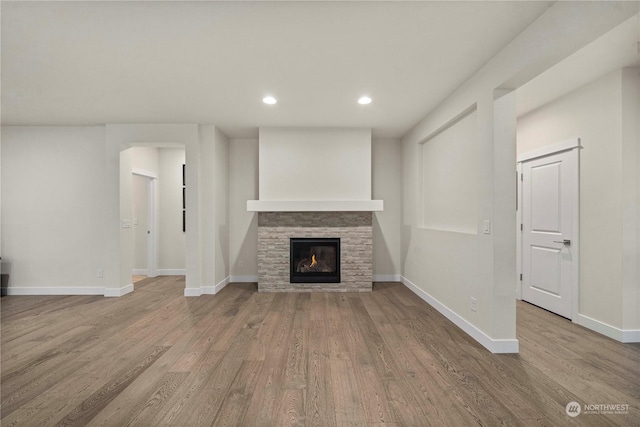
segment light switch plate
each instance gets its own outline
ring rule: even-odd
[[[489,220],[484,220],[483,223],[483,233],[486,234],[491,234],[491,221]]]

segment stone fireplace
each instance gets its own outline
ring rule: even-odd
[[[247,200],[247,210],[258,214],[258,291],[296,291],[372,291],[372,213],[383,210],[383,200],[372,200],[371,163],[371,128],[325,128],[259,127],[258,200]],[[302,246],[292,249],[292,242]]]
[[[372,291],[372,212],[344,212],[258,212],[258,291]]]

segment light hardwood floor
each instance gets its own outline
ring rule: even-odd
[[[640,345],[620,344],[525,303],[518,303],[518,335],[521,351],[519,355],[492,355],[398,282],[375,285],[373,293],[258,293],[252,284],[230,284],[217,295],[183,298],[184,278],[164,277],[137,282],[135,292],[119,299],[90,296],[2,297],[1,426],[189,426],[204,425],[281,426],[290,425],[347,426],[586,425],[640,425]],[[565,407],[570,400],[585,404],[629,404],[628,414],[566,416]]]

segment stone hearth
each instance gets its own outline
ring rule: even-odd
[[[359,292],[372,290],[372,212],[258,212],[258,290],[275,292],[296,291],[316,291]],[[340,238],[341,252],[341,283],[290,283],[290,238]]]

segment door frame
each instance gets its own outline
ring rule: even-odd
[[[516,237],[517,257],[516,298],[522,301],[522,294],[523,238],[523,214],[522,210],[523,178],[523,162],[567,151],[571,152],[570,158],[573,163],[571,174],[575,190],[571,200],[572,210],[572,242],[571,246],[573,258],[572,269],[571,296],[571,319],[574,324],[578,322],[579,305],[580,237],[579,228],[580,208],[580,160],[579,153],[582,148],[580,138],[572,138],[565,141],[523,153],[517,156],[517,219],[516,223],[517,229]]]
[[[157,229],[158,208],[157,199],[157,181],[158,177],[155,173],[147,171],[141,169],[133,168],[132,174],[144,177],[148,179],[147,196],[147,223],[149,232],[147,235],[147,277],[157,277]]]

